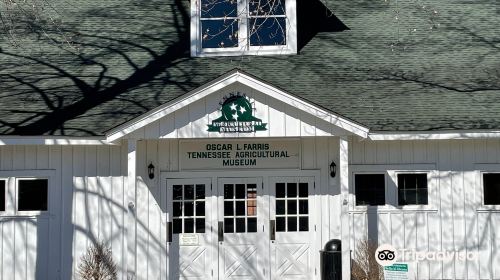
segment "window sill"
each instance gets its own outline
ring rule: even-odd
[[[427,206],[399,206],[397,207],[389,205],[382,205],[380,206],[355,206],[354,209],[347,211],[350,213],[367,213],[365,212],[372,213],[391,213],[412,212],[438,212],[438,209],[431,207]]]
[[[52,216],[52,215],[49,214],[48,211],[22,211],[24,212],[13,213],[15,214],[9,213],[0,213],[0,219],[11,218],[48,218]]]
[[[476,209],[476,212],[500,212],[500,205],[484,205]]]
[[[296,55],[298,51],[285,47],[279,49],[264,49],[260,50],[232,51],[222,49],[218,50],[204,51],[200,51],[192,54],[192,57],[220,57],[229,56],[227,57],[234,56],[261,56],[284,55]]]

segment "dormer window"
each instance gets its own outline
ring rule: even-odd
[[[297,50],[296,17],[296,0],[196,0],[192,2],[191,15],[191,55],[196,56],[227,56],[250,55],[295,54]]]

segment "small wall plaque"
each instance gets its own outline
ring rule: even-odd
[[[199,245],[199,239],[197,234],[182,234],[179,236],[179,240],[180,246],[195,246]]]

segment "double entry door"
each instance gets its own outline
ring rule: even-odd
[[[167,229],[168,279],[312,279],[315,272],[314,265],[317,251],[315,247],[316,233],[315,227],[317,214],[314,191],[314,177],[265,177],[244,178],[167,179]]]

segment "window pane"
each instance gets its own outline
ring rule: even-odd
[[[194,216],[194,202],[190,201],[192,202],[184,202],[184,216]]]
[[[182,219],[173,219],[173,233],[176,234],[182,233]]]
[[[185,185],[184,188],[184,199],[189,200],[193,200],[194,198],[194,186],[192,185]]]
[[[180,185],[174,185],[173,188],[173,199],[176,200],[181,200],[182,198],[182,186]]]
[[[191,219],[184,219],[184,233],[194,233],[194,219],[190,218]]]
[[[256,198],[257,196],[257,189],[255,184],[248,184],[247,187],[247,198],[252,199],[252,198]]]
[[[487,174],[483,174],[484,202],[485,205],[500,205],[500,173],[491,173]]]
[[[428,204],[428,190],[426,189],[418,189],[417,192],[417,204],[426,205]]]
[[[297,214],[297,201],[295,200],[288,200],[287,203],[287,208],[288,206],[287,213],[288,214]]]
[[[201,23],[202,48],[219,48],[238,47],[238,19],[226,19],[224,20],[202,20]]]
[[[300,200],[299,203],[299,214],[308,214],[308,201],[306,200]]]
[[[308,223],[308,217],[300,217],[299,220],[299,231],[307,231],[309,230]]]
[[[355,187],[356,205],[385,205],[385,174],[355,174]]]
[[[279,215],[284,215],[285,213],[285,201],[283,200],[277,200],[276,203],[276,214]]]
[[[247,225],[248,227],[247,232],[257,232],[257,218],[248,218],[247,221],[248,224]]]
[[[5,211],[5,182],[4,180],[0,180],[0,211]]]
[[[245,216],[245,202],[243,201],[237,201],[236,204],[236,216]]]
[[[201,17],[204,18],[227,17],[237,17],[237,0],[201,0]]]
[[[297,217],[289,217],[287,218],[288,230],[286,231],[291,232],[297,231]]]
[[[286,224],[285,217],[276,217],[276,231],[279,232],[284,232],[286,229]]]
[[[308,197],[308,183],[299,183],[299,197],[305,198],[303,197]]]
[[[236,194],[235,197],[237,199],[244,199],[245,197],[245,184],[236,184],[235,189]]]
[[[196,199],[205,199],[205,185],[201,185],[203,184],[200,185],[196,185]]]
[[[226,216],[230,216],[234,215],[233,204],[235,202],[231,201],[225,201],[224,204],[224,215]]]
[[[18,211],[46,211],[47,209],[48,179],[37,179],[35,180],[18,180]]]
[[[252,18],[249,20],[249,24],[250,46],[267,46],[282,45],[286,45],[286,19],[282,17],[268,17],[266,18]]]
[[[231,184],[225,184],[224,187],[224,199],[230,199],[234,198],[233,187],[233,185]]]
[[[297,184],[295,183],[288,183],[287,186],[287,196],[288,198],[297,197]]]
[[[196,216],[205,216],[205,202],[203,201],[197,201],[196,204]]]
[[[203,219],[198,218],[197,220],[196,218],[196,233],[204,233],[205,231],[205,219],[201,218]]]
[[[227,233],[233,233],[234,231],[234,223],[233,218],[225,218],[224,221],[224,232]]]
[[[257,212],[257,201],[255,200],[248,200],[247,203],[247,216],[256,216]]]
[[[249,12],[250,16],[254,16],[279,15],[285,15],[285,0],[253,0],[249,1]]]
[[[178,217],[182,216],[182,203],[180,202],[174,202],[173,205],[173,215],[174,217]]]
[[[247,219],[243,218],[237,218],[236,221],[236,232],[240,233],[245,232],[245,220]]]
[[[284,198],[285,196],[285,183],[276,183],[276,198]]]

